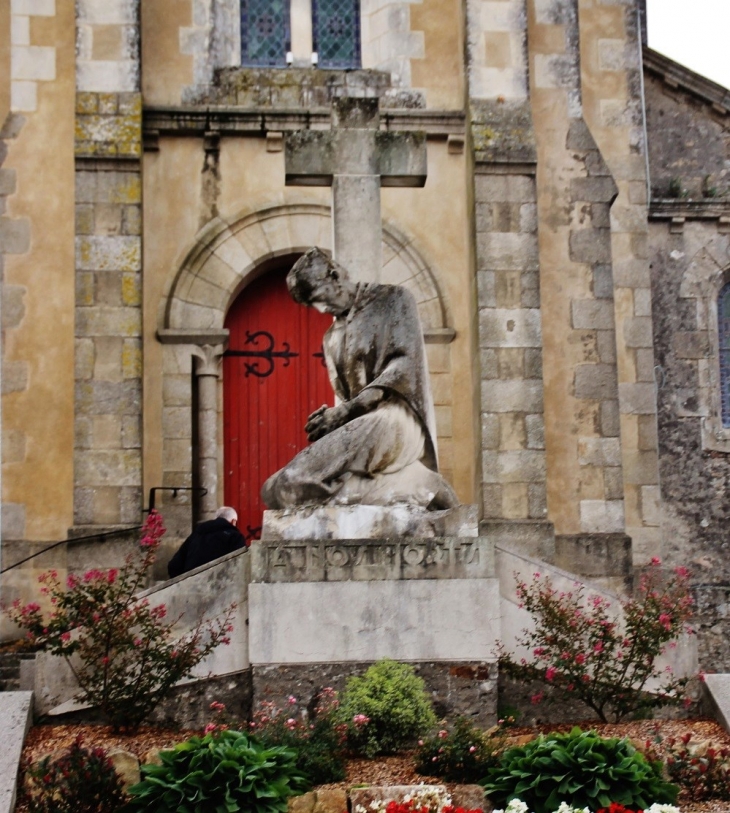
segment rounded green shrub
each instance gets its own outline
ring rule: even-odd
[[[337,718],[348,726],[348,745],[354,751],[370,758],[380,754],[393,754],[414,744],[417,738],[436,725],[436,720],[423,680],[417,676],[411,666],[384,658],[370,667],[363,676],[350,678],[342,696]]]
[[[142,781],[128,790],[133,799],[124,811],[152,813],[207,813],[214,811],[246,811],[252,813],[286,813],[288,798],[306,789],[307,781],[296,767],[296,752],[284,747],[267,747],[242,732],[225,730],[200,737],[195,736],[171,749],[160,753],[161,764],[142,766]]]
[[[584,732],[575,727],[570,733],[543,735],[525,745],[507,750],[497,766],[489,770],[482,783],[494,807],[504,807],[511,799],[519,798],[535,813],[553,813],[563,801],[576,808],[587,807],[594,812],[615,802],[632,809],[646,810],[654,803],[675,803],[679,788],[663,779],[661,763],[650,762],[625,739],[602,738],[592,731]]]

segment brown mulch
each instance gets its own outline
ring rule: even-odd
[[[121,749],[132,753],[143,762],[147,753],[152,749],[167,749],[195,734],[200,734],[200,731],[172,729],[143,725],[135,735],[114,734],[110,726],[88,725],[76,725],[44,725],[32,727],[26,739],[22,755],[23,761],[33,762],[44,756],[71,745],[80,734],[86,747],[100,747],[107,751]]]
[[[185,731],[143,726],[135,736],[113,734],[110,727],[81,725],[37,726],[30,730],[23,752],[24,758],[33,761],[44,755],[71,744],[79,733],[88,745],[99,746],[107,750],[119,748],[132,752],[142,760],[152,748],[168,748],[200,731]],[[730,735],[715,720],[703,719],[668,721],[641,721],[617,724],[604,724],[589,722],[528,728],[516,727],[508,730],[512,741],[518,743],[540,732],[569,731],[575,724],[584,729],[593,729],[603,736],[628,737],[638,746],[655,739],[657,730],[665,740],[673,737],[678,738],[690,731],[694,742],[710,741],[715,744],[730,746]],[[415,772],[411,755],[378,758],[348,760],[346,781],[323,786],[327,788],[347,788],[354,785],[386,785],[443,784],[438,778],[421,776]],[[698,802],[680,797],[679,805],[683,813],[730,813],[730,802],[713,801]],[[450,790],[454,787],[446,782],[446,787]]]

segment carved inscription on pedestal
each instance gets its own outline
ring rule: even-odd
[[[485,538],[461,538],[389,540],[322,540],[256,541],[252,547],[252,581],[263,582],[322,581],[467,578],[485,578],[493,575],[493,548]]]

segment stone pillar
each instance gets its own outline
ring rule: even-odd
[[[578,20],[578,0],[528,0],[528,22],[532,108],[537,146],[538,223],[540,254],[540,280],[545,380],[550,382],[545,392],[548,516],[555,524],[556,534],[578,539],[597,534],[615,534],[617,545],[624,545],[624,510],[612,269],[610,208],[618,189],[583,117]]]
[[[140,88],[139,0],[110,0],[101,7],[90,0],[79,0],[77,9],[76,98],[76,224],[75,383],[74,526],[94,527],[134,524],[141,522],[142,496],[142,340],[141,137],[142,104]]]
[[[488,0],[469,0],[467,7],[468,24],[470,113],[475,165],[476,270],[478,298],[481,393],[482,513],[491,535],[511,539],[518,526],[527,551],[538,556],[550,556],[550,530],[546,525],[546,477],[543,409],[542,344],[535,177],[536,149],[528,97],[528,75],[525,45],[527,24],[524,0],[506,0],[499,5],[505,10],[497,16]]]
[[[223,345],[205,345],[194,350],[195,362],[195,371],[198,389],[198,475],[199,485],[206,490],[200,501],[200,521],[212,519],[218,506],[218,406],[217,387],[220,374],[220,363],[223,351]]]

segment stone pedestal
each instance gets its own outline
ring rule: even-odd
[[[461,505],[456,508],[442,511],[429,511],[421,507],[406,505],[383,506],[367,505],[352,505],[332,507],[305,507],[264,512],[261,539],[265,541],[291,540],[378,539],[388,539],[402,537],[434,538],[441,537],[478,537],[477,505]]]
[[[501,635],[499,583],[495,575],[493,543],[477,534],[476,510],[472,505],[442,512],[428,512],[408,507],[349,506],[266,512],[262,537],[251,546],[251,583],[249,587],[249,647],[255,701],[264,698],[284,704],[288,695],[313,696],[327,685],[343,689],[347,676],[361,673],[371,663],[385,657],[411,663],[423,677],[442,714],[468,714],[486,725],[495,721],[497,703],[495,649]]]

